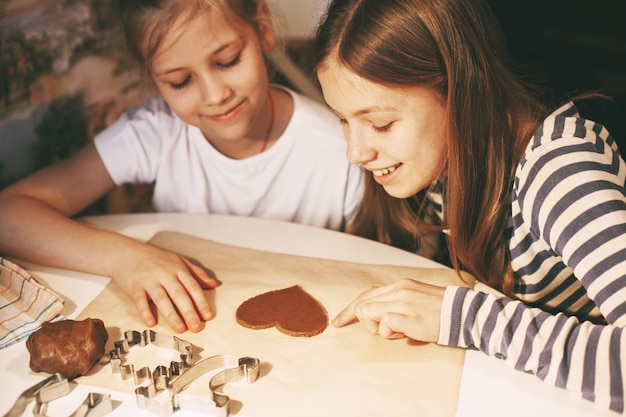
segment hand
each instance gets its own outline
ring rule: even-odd
[[[390,285],[373,288],[360,294],[355,300],[336,316],[332,323],[335,327],[342,327],[356,319],[360,321],[370,333],[391,339],[401,338],[406,336],[415,340],[427,342],[434,342],[438,341],[440,324],[439,319],[445,288],[428,284],[407,278]]]
[[[187,259],[177,254],[146,244],[140,244],[137,249],[128,254],[123,262],[117,263],[112,274],[114,279],[133,300],[140,316],[146,326],[151,327],[158,324],[150,306],[150,300],[165,318],[172,329],[178,333],[188,330],[195,332],[202,330],[202,322],[210,319],[214,316],[202,289],[215,288],[218,282],[209,276],[203,268],[193,264]]]

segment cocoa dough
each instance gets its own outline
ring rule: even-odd
[[[70,379],[86,374],[103,355],[108,338],[108,334],[102,320],[88,318],[82,321],[67,320],[56,322],[45,322],[41,328],[31,334],[26,342],[26,346],[30,354],[30,369],[36,372],[45,372],[51,374],[59,373]]]
[[[328,322],[326,310],[321,304],[298,285],[292,287],[271,291],[251,298],[242,303],[236,311],[236,320],[242,326],[254,329],[263,329],[275,326],[280,331],[290,336],[309,337],[322,333],[326,329]]]

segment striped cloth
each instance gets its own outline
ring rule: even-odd
[[[58,318],[63,308],[64,300],[54,293],[40,284],[27,272],[17,265],[5,259],[0,257],[0,350],[27,338],[30,334],[41,327],[42,323]]]

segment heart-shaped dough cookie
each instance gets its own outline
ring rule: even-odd
[[[288,288],[268,292],[249,299],[242,303],[236,311],[237,322],[243,326],[254,329],[263,329],[275,326],[280,331],[291,336],[309,337],[319,334],[326,329],[328,322],[326,310],[322,305],[299,286],[296,285]]]

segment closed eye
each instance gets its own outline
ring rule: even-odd
[[[236,66],[241,60],[241,53],[239,53],[234,59],[225,63],[217,63],[217,65],[218,67],[226,69],[229,68]]]
[[[395,122],[391,122],[386,125],[382,126],[372,126],[375,131],[379,133],[385,133],[389,131],[394,123]]]
[[[178,83],[170,83],[170,85],[173,89],[178,90],[179,90],[183,89],[189,85],[191,78],[192,77],[186,77],[182,82]]]

